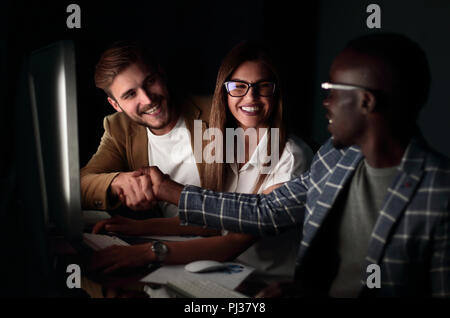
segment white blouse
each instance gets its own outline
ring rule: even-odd
[[[298,229],[293,229],[276,236],[262,237],[237,258],[238,261],[256,268],[255,276],[269,283],[276,280],[285,279],[292,279],[294,274],[296,257],[298,252],[300,241],[300,233]],[[309,168],[313,155],[312,151],[309,146],[300,139],[294,136],[289,136],[282,154],[279,161],[271,171],[258,191],[259,194],[273,185],[286,182],[299,176]],[[267,139],[265,135],[259,143],[256,149],[247,163],[238,171],[238,163],[227,164],[226,192],[253,193],[255,185],[259,177],[263,165],[258,162],[258,157],[257,153],[262,151],[266,154]]]

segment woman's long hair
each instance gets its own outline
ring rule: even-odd
[[[242,42],[231,50],[224,59],[219,69],[213,98],[209,124],[209,128],[218,128],[222,132],[223,138],[223,157],[226,152],[225,128],[237,128],[237,121],[228,109],[227,93],[224,84],[230,78],[233,73],[243,62],[250,61],[255,61],[262,62],[272,74],[275,82],[274,108],[272,111],[268,121],[267,140],[268,149],[266,154],[270,155],[271,147],[270,128],[279,128],[279,155],[283,152],[286,141],[286,134],[283,116],[283,92],[278,69],[270,53],[269,49],[260,43],[252,42]],[[203,185],[207,188],[217,191],[223,191],[225,184],[225,163],[214,163],[206,163]],[[258,178],[253,191],[256,193],[264,181],[267,175],[263,174]]]

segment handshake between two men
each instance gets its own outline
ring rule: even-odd
[[[122,204],[135,211],[139,211],[148,210],[155,207],[158,201],[165,201],[177,205],[183,186],[171,180],[169,176],[164,174],[155,166],[139,168],[137,171],[119,173],[113,180],[110,186],[110,194],[120,200]]]

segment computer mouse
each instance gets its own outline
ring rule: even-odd
[[[209,260],[198,260],[200,261],[195,261],[185,265],[185,270],[194,273],[200,273],[216,271],[222,270],[228,267],[227,266],[227,265],[223,263],[217,261]]]

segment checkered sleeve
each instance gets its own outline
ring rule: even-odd
[[[432,296],[435,297],[450,297],[450,213],[447,213],[444,221],[439,223],[439,228],[437,228],[433,241],[433,250],[432,254],[430,275]]]
[[[308,172],[300,177],[290,181],[266,195],[262,194],[223,193],[215,192],[189,185],[183,189],[179,203],[179,216],[182,224],[186,225],[190,224],[219,229],[224,229],[235,232],[241,232],[256,235],[273,235],[295,226],[301,227],[303,223],[308,180]]]

